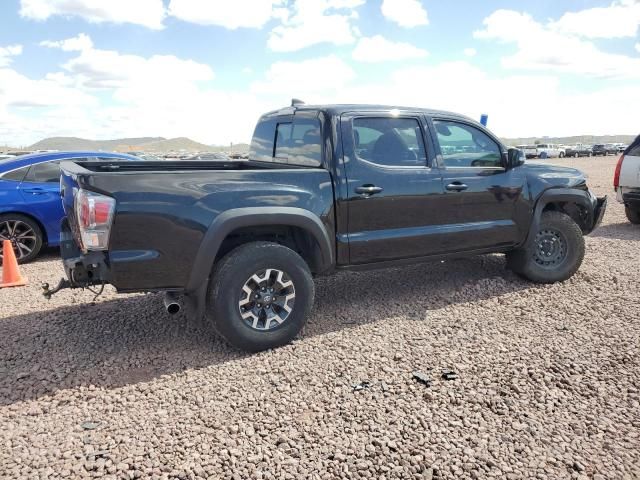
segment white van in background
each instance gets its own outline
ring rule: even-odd
[[[561,147],[557,144],[538,144],[536,148],[537,148],[537,156],[542,159],[547,158],[555,158],[560,157],[560,158],[564,157],[564,152],[561,152]]]

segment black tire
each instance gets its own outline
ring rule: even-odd
[[[632,209],[628,207],[625,207],[625,213],[629,221],[633,224],[640,224],[640,210]]]
[[[549,211],[542,214],[538,231],[534,233],[539,242],[534,241],[529,248],[519,249],[507,253],[507,266],[518,275],[537,283],[553,283],[566,280],[575,274],[583,260],[585,252],[585,244],[583,235],[579,226],[566,214],[554,211]],[[545,250],[550,256],[547,262]],[[543,250],[543,243],[547,244]]]
[[[565,157],[565,153],[564,152],[560,152],[559,154],[559,158],[563,158]]]
[[[278,347],[288,343],[297,336],[305,324],[314,302],[315,288],[311,273],[307,264],[296,252],[284,246],[269,242],[252,242],[235,248],[215,265],[208,291],[207,306],[207,320],[228,343],[242,350],[254,352]],[[269,309],[270,314],[287,317],[280,323],[273,319],[262,317],[261,328],[256,327],[255,317],[247,319],[242,316],[240,303],[253,296],[250,292],[244,294],[243,287],[256,284],[256,295],[262,294],[264,299],[271,298],[269,306],[259,304],[260,299],[249,303],[254,308],[246,308],[246,314],[251,315],[257,308],[263,314]],[[276,276],[283,271],[283,276],[277,279],[286,279],[280,284],[292,282],[292,286],[284,293],[276,284],[276,279],[271,286],[276,290],[270,297],[260,291],[260,284],[251,280],[254,275],[266,276],[270,268]],[[274,299],[283,302],[282,296],[287,296],[283,304],[292,311],[286,312]],[[288,297],[294,293],[293,306],[289,305]],[[269,279],[263,283],[268,288]],[[278,324],[270,328],[274,321]]]
[[[539,158],[542,159],[546,159],[548,158],[548,154],[546,152],[542,152],[541,154],[540,152]]]
[[[19,214],[4,214],[0,216],[0,263],[2,263],[3,254],[2,249],[3,240],[7,239],[14,240],[24,240],[20,243],[14,242],[14,251],[17,261],[21,264],[29,262],[35,259],[39,253],[43,245],[43,234],[41,229],[37,223],[29,217]],[[19,234],[23,234],[21,238]]]

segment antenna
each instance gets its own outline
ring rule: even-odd
[[[291,102],[291,106],[294,107],[298,105],[302,105],[306,103],[305,102],[299,99],[295,98],[293,98]]]

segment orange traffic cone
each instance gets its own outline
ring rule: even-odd
[[[0,288],[22,286],[26,285],[26,280],[21,276],[13,248],[10,240],[3,240],[3,250],[2,283],[0,284]]]

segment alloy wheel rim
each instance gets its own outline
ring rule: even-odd
[[[296,296],[294,283],[286,273],[277,269],[271,268],[256,272],[245,282],[241,290],[238,306],[241,317],[246,324],[251,328],[262,331],[272,330],[281,326],[290,316],[294,309]]]
[[[567,256],[567,243],[563,234],[557,230],[553,229],[544,229],[537,233],[535,240],[534,261],[543,268],[552,269],[563,263]]]
[[[36,246],[37,238],[35,231],[26,223],[20,220],[7,220],[0,223],[0,258],[3,258],[3,241],[8,239],[11,243],[15,254],[18,260],[25,258],[32,253]]]

